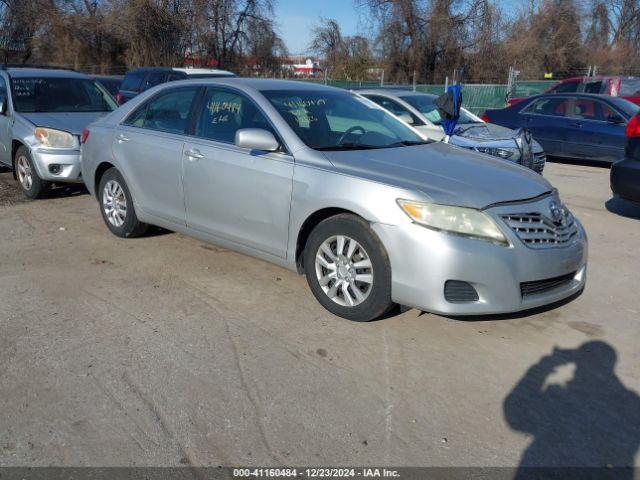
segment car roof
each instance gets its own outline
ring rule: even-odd
[[[123,77],[122,75],[90,75],[90,77],[94,79],[105,80],[109,80],[120,81],[124,78]]]
[[[432,98],[437,98],[437,95],[416,91],[411,90],[403,88],[366,88],[368,89],[353,90],[361,94],[368,94],[389,95],[399,97],[420,96],[424,96]]]
[[[595,81],[599,81],[611,79],[634,79],[638,77],[619,75],[597,75],[592,77],[584,76],[580,76],[572,77],[560,80],[558,83],[565,83],[579,81],[585,83]]]
[[[86,79],[90,78],[89,76],[75,71],[58,69],[34,68],[15,68],[11,67],[6,69],[7,73],[13,78],[38,78],[36,77],[44,78],[81,78]]]
[[[347,93],[347,90],[310,82],[290,80],[268,79],[264,79],[240,77],[220,77],[216,78],[202,78],[187,80],[182,80],[178,82],[171,82],[165,85],[191,85],[195,82],[199,83],[197,84],[234,86],[244,88],[248,88],[260,91],[278,90],[331,91],[338,91]]]
[[[613,98],[617,98],[612,96],[593,93],[567,92],[560,92],[556,93],[549,93],[536,95],[527,98],[550,98],[567,97],[578,98],[583,97],[596,99],[600,100],[609,101]]]
[[[588,76],[579,76],[571,77],[560,80],[558,83],[564,83],[580,81],[581,82],[598,81],[605,80],[611,78],[617,78],[614,76],[605,76],[601,75],[593,76]]]
[[[172,68],[171,71],[179,71],[184,73],[188,75],[205,75],[209,74],[226,75],[236,75],[231,72],[226,70],[217,69],[197,68]]]
[[[199,68],[191,68],[169,67],[140,67],[128,71],[127,73],[159,72],[167,72],[178,71],[184,73],[188,75],[204,75],[208,74],[227,75],[235,75],[231,72],[226,70],[217,69]]]

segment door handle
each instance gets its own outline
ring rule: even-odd
[[[204,158],[204,155],[200,153],[200,151],[196,149],[191,149],[186,151],[185,152],[185,156],[191,160],[192,161],[198,160]]]
[[[581,128],[583,124],[580,122],[575,122],[571,124],[571,126],[579,128]]]
[[[129,141],[129,138],[125,135],[121,133],[117,135],[116,138],[119,143],[121,143]]]

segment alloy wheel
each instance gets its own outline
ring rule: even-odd
[[[24,155],[20,155],[16,161],[18,178],[23,188],[28,191],[32,188],[33,182],[33,174],[31,166],[29,160]]]
[[[371,292],[374,278],[371,259],[365,250],[356,240],[344,235],[336,235],[327,239],[320,245],[315,260],[315,268],[317,279],[324,293],[334,302],[344,307],[354,307],[363,303],[368,297]]]
[[[127,200],[122,186],[116,180],[110,180],[105,184],[102,198],[103,210],[109,222],[116,227],[121,227],[125,222],[127,214]]]

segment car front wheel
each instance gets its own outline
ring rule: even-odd
[[[50,183],[40,178],[33,164],[32,158],[27,148],[23,146],[16,151],[15,160],[15,173],[25,196],[31,199],[45,198],[52,188]]]
[[[98,192],[98,199],[101,209],[102,216],[105,223],[111,232],[117,236],[124,238],[131,238],[143,235],[148,230],[148,225],[139,221],[135,212],[133,201],[127,185],[119,171],[115,168],[111,168],[105,172],[100,181]]]
[[[387,253],[379,239],[364,220],[352,214],[341,214],[322,221],[312,232],[307,242],[304,257],[304,265],[307,281],[313,294],[322,305],[333,314],[355,321],[371,321],[386,313],[393,305],[391,298],[391,269]]]

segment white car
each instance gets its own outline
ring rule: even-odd
[[[462,107],[457,127],[450,139],[450,143],[464,148],[468,148],[528,167],[539,173],[543,171],[546,161],[546,155],[541,145],[534,140],[531,140],[530,149],[524,149],[532,151],[533,155],[523,155],[523,147],[518,145],[519,132],[515,130],[486,122]],[[445,135],[441,122],[441,117],[435,102],[437,96],[408,90],[379,88],[358,90],[357,93],[367,98],[389,111],[414,128],[426,139],[441,141]]]

